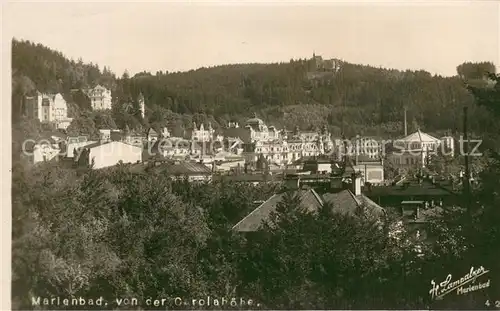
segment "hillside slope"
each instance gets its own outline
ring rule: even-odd
[[[419,127],[427,131],[436,132],[448,130],[456,131],[461,129],[460,117],[463,105],[470,104],[473,100],[464,87],[461,78],[433,76],[424,71],[400,71],[340,62],[336,72],[312,79],[315,65],[313,60],[291,60],[285,63],[228,65],[174,73],[158,72],[154,74],[144,72],[131,77],[125,74],[119,79],[105,67],[101,71],[98,65],[69,60],[60,53],[38,44],[13,40],[13,120],[20,118],[23,97],[36,88],[43,92],[61,92],[67,96],[71,89],[90,86],[100,83],[112,89],[114,100],[112,116],[117,127],[174,126],[187,128],[195,121],[199,123],[211,120],[217,128],[231,120],[242,121],[256,113],[266,121],[280,127],[315,128],[326,124],[338,135],[342,130],[348,135],[401,135],[403,131],[403,109],[407,106],[409,129],[413,130]],[[145,121],[135,115],[127,116],[121,107],[126,103],[134,102],[141,91],[146,99],[147,111]],[[490,124],[484,122],[481,109],[473,108],[472,128],[479,130]],[[470,63],[459,66],[461,73],[485,69]],[[90,114],[77,111],[84,119]],[[76,105],[81,110],[87,109],[81,105]]]

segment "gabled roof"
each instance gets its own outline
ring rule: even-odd
[[[168,164],[157,168],[160,172],[171,176],[180,175],[211,175],[212,172],[210,168],[202,164],[193,162],[182,162],[175,164]]]
[[[230,159],[235,160],[244,159],[244,157],[233,153],[222,150],[214,155],[215,158],[219,158]]]
[[[99,84],[97,84],[94,88],[94,90],[107,90],[107,89]]]
[[[233,229],[240,232],[251,232],[259,230],[264,222],[268,222],[272,212],[276,211],[278,205],[286,194],[284,191],[283,193],[279,193],[272,196],[234,226]],[[318,211],[322,205],[321,197],[312,189],[295,191],[295,195],[300,196],[300,207],[306,209],[307,211],[314,212]]]
[[[416,132],[409,135],[401,139],[401,141],[410,142],[435,142],[440,140],[430,135],[420,131],[420,129],[419,128]]]
[[[255,114],[254,118],[251,118],[246,121],[246,124],[249,125],[264,125],[264,123],[262,119],[256,117],[256,115]]]
[[[279,176],[275,175],[253,174],[238,174],[236,175],[223,175],[217,176],[216,174],[213,178],[213,180],[223,180],[233,182],[271,182],[279,180]]]
[[[239,127],[241,128],[227,128],[223,130],[223,136],[227,138],[237,138],[241,140],[243,142],[248,143],[251,141],[251,137],[250,133],[247,128],[242,127],[244,128]]]
[[[331,158],[325,155],[320,155],[322,156],[308,156],[302,157],[294,162],[294,164],[301,164],[307,162],[314,162],[320,164],[330,164],[334,161]]]

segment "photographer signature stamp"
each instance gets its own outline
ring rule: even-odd
[[[430,289],[429,293],[433,299],[440,300],[445,296],[455,291],[457,295],[462,295],[473,292],[478,291],[490,287],[490,279],[484,280],[481,282],[477,279],[490,272],[482,266],[478,268],[471,267],[469,272],[463,276],[454,280],[453,279],[451,274],[447,275],[446,279],[439,283],[437,283],[433,280],[431,280],[431,284],[432,288]]]

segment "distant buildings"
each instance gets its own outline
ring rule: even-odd
[[[68,117],[68,109],[66,101],[60,93],[54,94],[43,94],[37,91],[35,95],[33,96],[26,97],[25,106],[25,113],[28,117],[40,120],[42,122],[55,124],[56,128],[61,129],[66,129],[73,119]]]
[[[122,163],[137,163],[142,162],[142,158],[143,148],[141,147],[135,146],[118,141],[113,141],[102,144],[100,143],[85,146],[77,151],[80,155],[78,160],[78,164],[84,166],[91,167],[94,169],[98,169],[113,166]]]
[[[57,160],[60,152],[60,148],[59,144],[52,139],[48,139],[42,143],[38,143],[34,145],[33,150],[33,163],[35,164],[41,162],[49,162],[47,161]]]
[[[431,155],[433,154],[437,154],[438,148],[441,144],[441,140],[423,132],[419,128],[416,132],[394,142],[389,151],[387,156],[389,161],[390,161],[399,168],[407,169],[414,168],[422,168],[426,166]]]
[[[354,160],[352,166],[355,172],[361,172],[361,180],[363,184],[368,183],[372,185],[379,185],[383,184],[385,180],[384,173],[383,158],[372,158],[366,155],[354,156]]]
[[[98,142],[96,141],[88,141],[86,136],[80,136],[78,137],[68,137],[67,141],[66,148],[65,156],[68,158],[73,158],[78,157],[78,153],[74,151],[78,150],[79,149],[88,145],[95,144]]]
[[[340,67],[340,63],[338,60],[334,59],[323,59],[322,56],[317,55],[313,52],[313,59],[312,57],[313,66],[312,70],[317,71],[333,71],[333,72],[337,71]]]
[[[167,175],[170,178],[177,180],[181,180],[185,178],[189,181],[210,181],[212,177],[212,169],[202,164],[190,162],[175,162],[173,163],[166,163],[163,165],[157,166],[153,169],[161,174]]]
[[[215,139],[215,131],[212,127],[211,123],[209,121],[207,129],[205,129],[204,124],[200,124],[199,128],[194,121],[193,123],[193,127],[191,131],[190,139],[194,141],[207,142],[211,141]]]
[[[100,85],[98,85],[94,87],[94,88],[86,90],[85,92],[90,99],[92,109],[95,110],[104,110],[111,109],[112,102],[112,98],[111,91]]]
[[[382,152],[382,145],[378,138],[370,137],[363,137],[357,136],[355,139],[355,155],[363,155],[368,157],[372,159],[379,159],[383,157]]]

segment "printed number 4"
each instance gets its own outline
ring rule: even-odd
[[[495,302],[495,306],[496,308],[500,308],[500,301],[498,300],[496,301]],[[485,305],[489,307],[491,304],[489,300],[487,300],[485,304]]]

